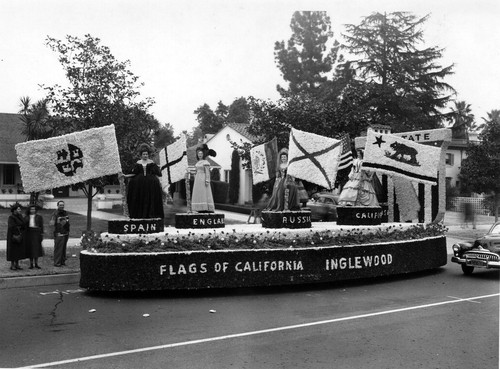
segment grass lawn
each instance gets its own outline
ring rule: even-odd
[[[87,217],[79,214],[69,212],[71,228],[70,229],[70,238],[78,238],[82,236],[82,231],[86,230],[87,224]],[[44,223],[44,239],[53,239],[52,228],[49,224],[50,218],[54,210],[52,209],[43,209],[38,212],[43,217]],[[6,240],[8,218],[11,214],[10,209],[0,209],[0,240]],[[105,232],[108,228],[108,221],[94,218],[92,220],[92,230],[99,232]]]

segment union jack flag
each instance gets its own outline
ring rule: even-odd
[[[351,143],[350,138],[348,134],[346,134],[341,137],[341,141],[342,147],[340,155],[338,170],[340,170],[348,168],[352,165],[353,159],[351,148]]]

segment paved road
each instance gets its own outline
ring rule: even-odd
[[[439,270],[406,276],[328,285],[287,288],[230,290],[182,293],[116,294],[89,294],[74,285],[66,285],[3,290],[1,301],[0,367],[20,367],[25,366],[63,368],[373,368],[498,368],[499,273],[495,271],[480,271],[466,278],[457,265],[449,264]]]

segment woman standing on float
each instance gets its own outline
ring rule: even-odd
[[[349,180],[344,186],[338,200],[340,206],[379,206],[379,204],[373,184],[373,172],[367,171],[362,169],[363,157],[363,151],[358,149],[357,153],[358,157],[353,160],[353,164],[349,176]]]
[[[213,197],[210,182],[210,163],[206,160],[208,156],[216,157],[216,152],[208,147],[205,143],[196,149],[196,157],[198,161],[195,166],[196,167],[196,171],[191,202],[191,210],[197,212],[202,212],[213,213],[215,210]]]
[[[131,174],[124,175],[124,177],[131,178],[128,185],[127,201],[130,219],[164,218],[163,205],[163,193],[158,176],[162,176],[159,166],[150,159],[151,149],[147,144],[142,144],[139,148],[141,159],[136,162]]]
[[[277,172],[272,194],[268,204],[265,210],[268,211],[284,211],[286,206],[288,210],[300,210],[300,205],[297,185],[294,178],[288,175],[287,176],[288,158],[288,149],[284,148],[278,153],[279,165],[279,169]],[[286,192],[288,188],[288,199],[285,198]]]

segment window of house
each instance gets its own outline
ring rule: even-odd
[[[231,170],[224,170],[224,181],[228,183],[229,183],[230,179],[230,174]]]
[[[14,185],[15,183],[15,165],[4,164],[3,169],[3,184],[6,185]]]
[[[454,154],[448,153],[446,155],[446,165],[448,165],[453,166],[454,164]]]

